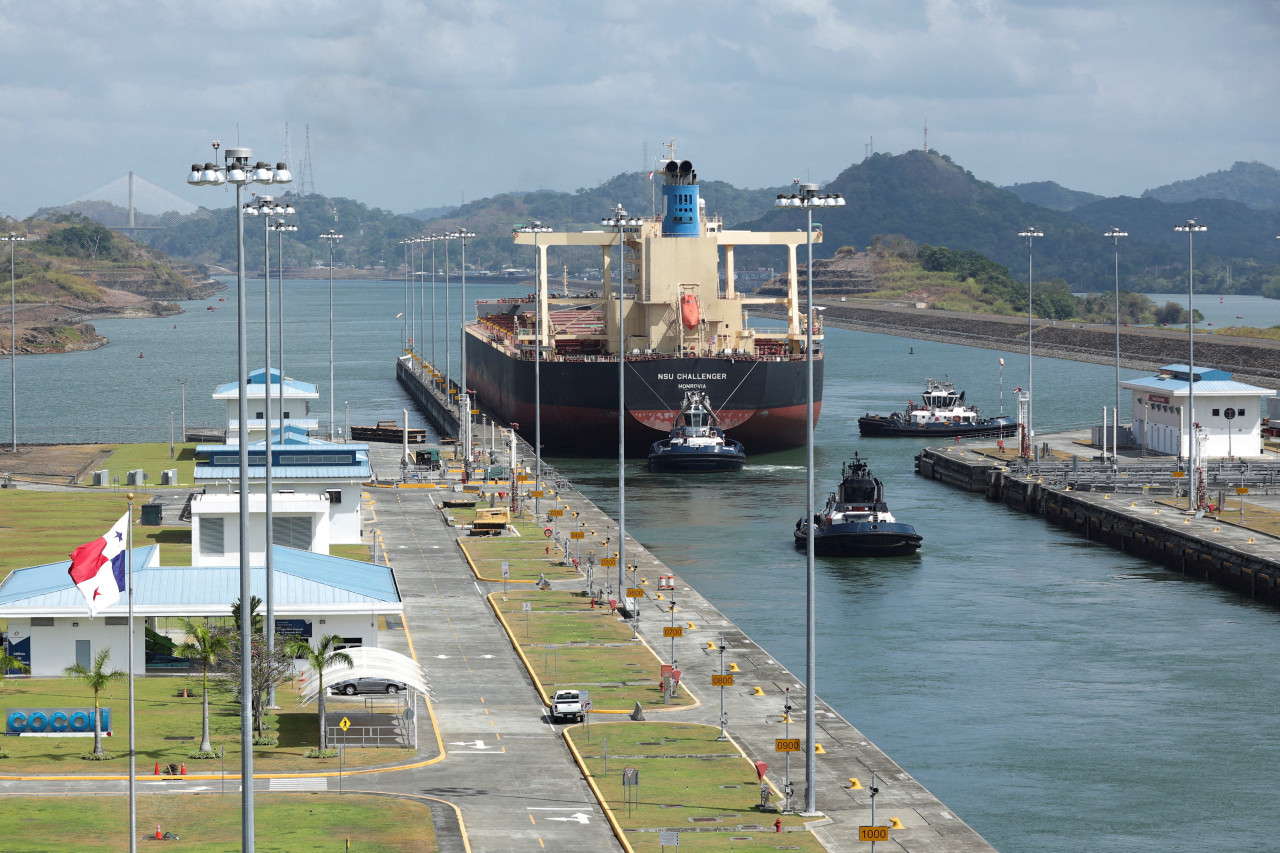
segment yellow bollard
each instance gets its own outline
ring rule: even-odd
[[[889,828],[894,829],[903,829],[904,827],[900,820],[896,817],[890,818],[890,823]]]
[[[664,600],[664,596],[661,592],[657,592],[655,596],[655,600]]]
[[[729,672],[738,672],[740,671],[738,663],[729,663]]]
[[[696,625],[692,622],[686,622],[687,626],[689,630],[696,630]]]
[[[815,743],[814,748],[814,754],[826,754],[825,751],[820,743]]]
[[[714,642],[706,642],[706,647],[708,650],[716,648]]]
[[[753,693],[750,695],[760,696],[764,695],[764,691],[759,685],[753,688]]]
[[[862,790],[863,787],[857,777],[849,777],[849,783],[850,781],[849,789],[854,790]]]

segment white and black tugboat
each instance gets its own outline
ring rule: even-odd
[[[1016,435],[1018,427],[1016,417],[1003,415],[991,418],[982,418],[976,408],[965,405],[965,392],[956,392],[953,383],[928,378],[919,404],[909,400],[907,410],[885,416],[868,414],[858,419],[859,433],[865,437],[913,437],[946,438],[960,437],[999,438]]]
[[[683,405],[675,417],[674,424],[667,438],[653,443],[648,458],[650,470],[664,472],[711,472],[740,470],[745,462],[746,456],[742,444],[726,437],[708,397],[705,392],[687,391]]]
[[[854,458],[842,466],[842,478],[837,490],[829,496],[826,506],[815,515],[814,548],[816,554],[835,556],[862,556],[869,557],[910,555],[919,549],[922,538],[911,525],[897,522],[884,501],[883,484],[872,475],[866,462],[855,453]],[[807,548],[808,526],[802,517],[795,523],[794,540],[797,547]]]

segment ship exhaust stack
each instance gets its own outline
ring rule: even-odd
[[[668,160],[664,167],[664,184],[662,188],[665,205],[662,228],[663,237],[701,237],[699,188],[697,184],[697,177],[691,161]]]

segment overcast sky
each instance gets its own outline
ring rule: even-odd
[[[700,176],[750,187],[777,186],[798,177],[826,181],[873,150],[895,154],[927,144],[983,179],[1001,185],[1042,180],[1105,195],[1128,194],[1255,159],[1280,168],[1280,3],[1273,0],[848,0],[694,0],[514,2],[510,0],[173,1],[0,0],[0,127],[8,174],[0,184],[0,213],[19,217],[82,197],[129,172],[210,208],[230,204],[229,192],[185,186],[190,163],[211,159],[211,139],[248,146],[264,161],[284,158],[288,123],[294,171],[300,171],[308,129],[315,190],[402,212],[515,190],[591,187],[620,172],[642,170],[674,137],[678,156],[694,160]]]

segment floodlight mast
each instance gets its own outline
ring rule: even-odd
[[[845,201],[839,193],[819,193],[817,184],[797,182],[793,194],[779,194],[774,202],[777,208],[805,208],[807,214],[806,357],[806,569],[806,781],[805,814],[816,813],[816,760],[814,750],[816,734],[816,593],[814,526],[814,389],[813,332],[815,317],[813,294],[813,231],[812,208],[845,206]]]
[[[249,664],[252,647],[252,619],[250,614],[249,487],[248,477],[247,330],[245,273],[243,187],[247,184],[286,184],[293,180],[285,162],[277,163],[274,170],[261,160],[251,165],[252,150],[244,147],[230,147],[223,151],[223,163],[193,164],[186,182],[194,186],[222,186],[229,183],[235,187],[237,247],[238,466],[240,535],[239,546],[242,674],[240,687],[241,703],[242,779],[253,779],[252,718],[252,668]],[[241,850],[250,853],[254,850],[254,825],[253,786],[247,783],[242,786],[242,833]],[[136,827],[131,813],[131,841],[136,838]],[[221,143],[214,140],[215,160]]]

